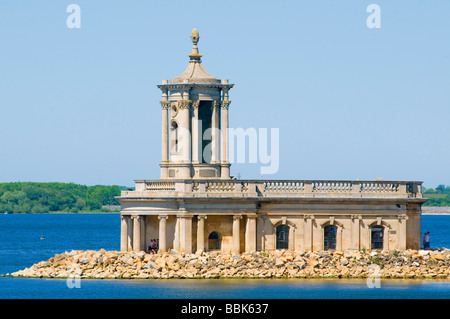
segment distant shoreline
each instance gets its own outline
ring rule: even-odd
[[[14,215],[36,215],[55,214],[74,214],[72,215],[81,214],[109,214],[113,213],[120,214],[120,211],[96,211],[75,212],[55,211],[57,212],[39,213],[3,213],[1,214]]]
[[[450,207],[444,207],[432,206],[428,207],[424,206],[426,207],[422,207],[422,215],[450,215]]]
[[[23,214],[29,215],[34,214],[32,215],[41,214],[94,214],[115,213],[119,214],[122,212],[118,211],[103,211],[97,210],[99,211],[85,211],[75,212],[59,211],[43,213],[11,213],[13,212],[5,213],[0,213],[0,215],[2,214],[6,214],[25,215]],[[422,207],[422,215],[450,215],[450,207]]]

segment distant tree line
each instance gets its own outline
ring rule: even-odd
[[[450,194],[450,186],[442,184],[441,184],[434,189],[432,188],[424,188],[423,193],[432,194]]]
[[[127,189],[126,187],[118,186],[106,186],[102,185],[90,186],[80,185],[72,183],[46,183],[24,182],[17,182],[13,183],[0,183],[0,213],[40,213],[57,212],[104,211],[110,211],[101,207],[105,206],[116,206],[121,204],[115,198],[115,196],[120,196],[121,189]],[[450,187],[442,184],[435,188],[423,188],[423,196],[431,199],[423,205],[426,206],[450,206]]]
[[[45,183],[23,182],[16,182],[14,183],[0,183],[0,213],[30,213],[67,212],[94,211],[102,211],[102,206],[111,205],[120,205],[114,197],[120,195],[120,186],[101,186],[103,185],[90,186],[80,185],[72,183]]]
[[[424,188],[423,191],[424,197],[429,198],[429,201],[424,204],[424,206],[450,206],[450,186],[442,184],[440,185],[439,185],[435,188]]]

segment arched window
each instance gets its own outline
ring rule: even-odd
[[[383,248],[384,226],[377,226],[379,225],[371,227],[371,249],[373,249],[382,250]]]
[[[210,233],[208,237],[208,246],[209,250],[220,250],[221,248],[221,239],[218,233],[214,231]]]
[[[336,241],[337,227],[333,225],[328,225],[324,227],[324,250],[335,250],[336,248]]]
[[[280,225],[276,227],[276,249],[288,249],[289,243],[289,226],[285,225]]]

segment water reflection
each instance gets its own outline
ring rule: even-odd
[[[192,279],[175,279],[173,280],[142,280],[108,281],[114,286],[123,288],[127,287],[135,290],[135,298],[139,298],[138,290],[148,298],[236,298],[240,299],[251,298],[294,299],[301,298],[423,298],[450,298],[450,280],[394,279],[381,279],[380,288],[368,288],[366,279],[204,279],[200,280]],[[86,281],[87,285],[91,284]]]

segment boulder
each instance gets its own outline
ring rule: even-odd
[[[204,252],[204,250],[202,249],[198,249],[195,253],[196,256],[201,256]]]
[[[180,270],[180,266],[176,263],[168,263],[168,265],[167,265],[170,270],[176,271]]]
[[[141,251],[138,252],[134,254],[134,258],[138,258],[141,259],[145,256],[145,252]]]
[[[158,256],[154,262],[155,265],[159,268],[164,268],[166,264],[166,262],[164,258],[159,257]]]
[[[167,264],[171,263],[175,263],[178,259],[179,258],[173,255],[171,255],[166,258],[165,259]]]
[[[275,266],[278,267],[282,267],[284,264],[283,260],[280,259],[282,258],[276,258],[275,262]]]
[[[436,260],[440,261],[444,260],[444,258],[441,253],[438,253],[432,256],[432,258]]]
[[[428,256],[430,253],[430,251],[424,250],[419,250],[418,253],[419,255],[424,256]]]

